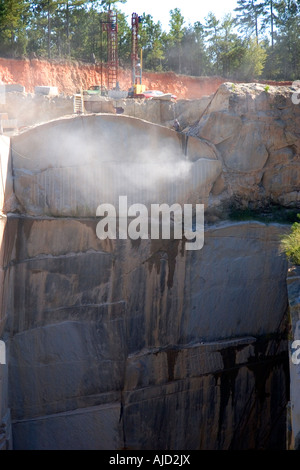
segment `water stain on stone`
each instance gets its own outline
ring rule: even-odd
[[[132,248],[134,249],[138,249],[140,247],[141,243],[141,238],[136,239],[138,240],[134,240],[130,239]]]
[[[270,345],[270,338],[259,338],[254,345],[254,356],[249,358],[247,366],[253,373],[255,380],[255,390],[261,406],[269,395],[266,390],[266,384],[274,368],[283,365],[288,371],[288,355],[286,350],[278,354],[268,354],[267,350]],[[280,335],[277,339],[276,343],[282,339]],[[286,388],[288,389],[287,381],[286,383]]]
[[[239,346],[230,347],[220,350],[221,355],[223,360],[224,369],[214,374],[216,383],[220,380],[220,404],[218,426],[218,440],[220,441],[223,423],[225,423],[226,409],[231,395],[231,401],[233,404],[235,393],[235,383],[239,370],[239,365],[236,364],[236,353],[246,347],[246,345],[237,345]]]
[[[27,252],[26,248],[30,235],[32,227],[35,221],[36,220],[32,219],[26,218],[27,219],[20,218],[17,222],[17,234],[15,243],[16,255],[16,261],[20,261],[22,254],[26,257],[27,256]]]
[[[186,134],[182,132],[177,132],[177,136],[180,142],[181,147],[183,155],[186,156],[187,156],[187,152],[188,140],[189,136]]]
[[[175,270],[176,266],[176,260],[178,253],[179,245],[182,240],[151,240],[151,255],[148,259],[149,269],[151,273],[154,266],[158,275],[161,271],[161,260],[167,260],[168,264],[168,273],[167,286],[169,289],[173,287],[173,283]],[[183,252],[181,249],[181,254],[183,257]]]
[[[175,349],[168,349],[166,352],[167,356],[168,370],[168,381],[170,382],[174,380],[174,370],[176,362],[177,357],[179,352],[179,350]]]
[[[257,422],[257,432],[255,436],[252,436],[251,446],[254,448],[265,448],[263,429],[270,427],[276,427],[281,412],[279,406],[284,410],[286,406],[285,400],[289,398],[289,373],[288,356],[287,351],[277,352],[280,345],[280,341],[285,339],[285,332],[270,335],[266,335],[256,340],[253,344],[254,352],[253,356],[247,358],[247,363],[243,364],[236,364],[236,358],[237,352],[248,346],[246,345],[240,345],[224,349],[220,351],[223,361],[224,369],[214,374],[216,386],[220,385],[220,403],[218,429],[218,440],[220,448],[222,448],[222,435],[226,429],[226,411],[231,396],[232,407],[236,404],[234,403],[236,387],[236,379],[240,369],[244,367],[253,372],[254,384],[254,393],[253,402],[260,406],[253,408],[253,404],[249,402],[245,409],[244,415],[238,426],[238,432],[234,433],[228,449],[235,449],[242,448],[247,440],[249,420]],[[276,398],[275,394],[271,397],[268,389],[270,380],[278,380],[278,376],[277,371],[282,370],[285,378],[285,391],[282,395],[282,387],[279,387],[279,394]],[[261,426],[258,425],[264,417],[264,410],[266,406],[270,406],[270,414],[273,418],[270,423],[261,423]]]
[[[8,218],[6,224],[4,228],[3,240],[1,249],[1,253],[3,257],[3,267],[4,269],[8,267],[8,266],[11,262],[12,255],[15,243],[16,234],[18,227],[18,219],[16,218]]]

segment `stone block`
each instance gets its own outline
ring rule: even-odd
[[[58,92],[58,88],[53,86],[35,86],[34,90],[35,94],[39,94],[51,96],[55,96],[59,94]]]

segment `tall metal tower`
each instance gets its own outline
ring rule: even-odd
[[[111,90],[117,86],[118,80],[118,34],[117,13],[111,10],[107,11],[107,21],[103,21],[102,24],[103,31],[107,31],[107,88]]]
[[[138,50],[138,32],[139,28],[140,18],[137,13],[133,13],[132,16],[131,27],[132,25],[132,32],[131,51],[132,73],[132,82],[133,86],[137,84],[142,84],[142,70],[139,57]]]

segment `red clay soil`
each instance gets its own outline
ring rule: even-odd
[[[101,83],[101,66],[92,64],[82,64],[71,62],[58,63],[35,59],[30,60],[28,59],[21,60],[0,58],[0,83],[15,84],[19,84],[25,87],[26,92],[34,92],[34,86],[54,86],[58,87],[59,93],[64,93],[70,95],[81,89],[87,89],[89,86]],[[151,73],[143,72],[143,83],[147,89],[156,89],[166,92],[170,92],[177,95],[178,99],[196,99],[214,93],[220,85],[228,80],[221,77],[193,77],[182,75],[178,75],[172,72],[164,73]],[[118,78],[121,89],[127,91],[131,86],[131,71],[120,69]],[[291,82],[282,82],[280,83],[263,81],[259,83],[266,83],[280,85],[284,85],[291,84]],[[106,76],[105,68],[103,68],[103,84],[105,84]]]

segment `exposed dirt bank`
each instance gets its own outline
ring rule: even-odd
[[[92,85],[101,83],[101,66],[97,64],[85,64],[73,62],[63,62],[59,63],[44,61],[36,59],[29,60],[27,59],[21,60],[0,58],[0,82],[11,84],[16,83],[24,85],[26,92],[33,92],[35,86],[57,86],[60,93],[72,94],[81,88],[85,89]],[[229,80],[221,77],[193,77],[182,75],[178,75],[172,72],[164,73],[150,73],[144,72],[143,77],[143,83],[150,89],[159,89],[165,92],[170,92],[175,94],[181,99],[196,99],[214,93],[222,83]],[[119,81],[121,89],[128,90],[131,85],[131,71],[120,69],[119,74]],[[103,83],[105,84],[106,73],[103,67]],[[291,82],[285,82],[284,85]]]

